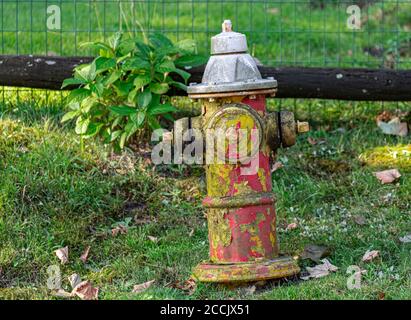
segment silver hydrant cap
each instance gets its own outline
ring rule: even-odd
[[[213,55],[217,54],[238,53],[244,53],[248,51],[246,36],[243,34],[232,31],[232,25],[231,20],[224,20],[222,27],[222,32],[219,34],[211,38],[211,54]]]
[[[260,72],[253,57],[248,52],[246,35],[232,31],[232,24],[230,20],[225,20],[222,25],[222,33],[211,38],[211,56],[208,62],[203,75],[202,83],[196,84],[191,84],[187,89],[189,96],[232,92],[241,91],[269,90],[277,88],[277,81],[273,78],[262,79]]]

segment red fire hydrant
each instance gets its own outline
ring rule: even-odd
[[[277,81],[273,78],[262,79],[254,59],[247,52],[247,44],[245,35],[231,31],[231,22],[227,19],[223,24],[223,32],[211,39],[211,56],[206,67],[201,84],[191,84],[188,89],[189,98],[200,99],[202,107],[202,116],[190,120],[186,118],[177,121],[175,125],[175,134],[189,128],[200,130],[207,140],[206,147],[207,154],[214,146],[210,146],[208,136],[217,131],[222,133],[213,138],[223,138],[227,142],[223,150],[209,156],[212,161],[206,162],[207,196],[203,202],[207,210],[210,250],[210,260],[199,264],[194,270],[193,274],[196,279],[203,282],[219,282],[224,283],[257,281],[285,277],[297,274],[300,270],[296,261],[290,257],[280,256],[276,228],[275,196],[272,192],[271,166],[276,150],[280,147],[289,147],[295,144],[297,132],[308,132],[308,124],[295,122],[293,113],[287,111],[271,113],[266,113],[266,97],[275,95],[277,88]],[[237,149],[230,148],[232,141],[241,136],[241,130],[249,142],[245,143],[246,156]]]

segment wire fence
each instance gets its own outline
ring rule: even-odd
[[[199,53],[209,53],[210,37],[220,32],[223,19],[231,19],[235,30],[246,34],[251,53],[265,65],[275,66],[340,67],[359,67],[399,69],[411,69],[411,0],[376,1],[370,0],[284,0],[280,1],[244,0],[139,0],[62,0],[58,1],[32,0],[1,0],[0,8],[1,54],[16,55],[24,54],[57,56],[90,55],[94,54],[80,45],[85,41],[105,40],[118,30],[133,36],[140,36],[144,32],[161,32],[176,41],[189,38],[197,40]],[[327,115],[330,120],[334,120],[333,113],[342,118],[341,109],[348,118],[385,108],[388,104],[287,100],[273,100],[273,107],[291,107],[304,118]],[[2,105],[14,104],[30,99],[47,103],[50,97],[61,101],[61,94],[33,90],[2,88]],[[409,108],[408,103],[395,103],[392,107]]]

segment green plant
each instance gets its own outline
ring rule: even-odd
[[[74,69],[74,77],[64,80],[62,88],[77,86],[67,97],[68,106],[70,110],[62,117],[62,122],[76,118],[75,132],[80,135],[81,140],[97,136],[101,137],[106,144],[111,144],[117,151],[123,149],[127,142],[150,129],[156,129],[161,128],[159,116],[172,121],[171,113],[177,111],[166,95],[172,86],[186,91],[186,83],[191,75],[182,68],[197,66],[206,62],[205,58],[195,53],[195,43],[191,40],[181,41],[175,44],[162,34],[154,34],[147,37],[144,34],[144,41],[132,39],[123,39],[122,33],[117,33],[107,43],[99,42],[91,42],[83,45],[99,49],[99,56],[90,63],[78,66]],[[175,74],[174,79],[169,74]],[[178,77],[183,81],[176,81]]]

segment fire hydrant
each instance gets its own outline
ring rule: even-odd
[[[206,67],[201,84],[190,84],[188,92],[189,98],[201,101],[202,115],[196,118],[184,118],[175,122],[174,135],[188,129],[198,129],[207,136],[209,130],[223,130],[226,134],[223,139],[228,139],[241,129],[251,134],[246,134],[254,143],[246,143],[247,157],[243,157],[238,153],[223,154],[223,159],[219,153],[214,159],[225,160],[206,163],[207,197],[202,201],[207,210],[210,260],[199,264],[192,273],[197,281],[226,283],[258,281],[285,277],[300,273],[297,261],[291,257],[280,256],[276,228],[275,196],[272,192],[271,165],[277,149],[281,147],[290,147],[296,143],[296,133],[308,131],[308,124],[296,122],[293,113],[285,111],[270,113],[266,113],[266,97],[275,95],[277,88],[277,81],[273,78],[262,79],[254,58],[247,53],[247,42],[244,34],[233,32],[231,22],[227,19],[223,24],[223,32],[211,39],[211,56]],[[255,172],[248,173],[243,170],[254,166]],[[247,164],[245,158],[251,160]],[[252,131],[256,133],[253,139]],[[252,158],[257,159],[253,164]]]

